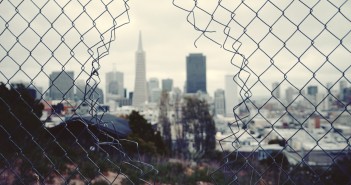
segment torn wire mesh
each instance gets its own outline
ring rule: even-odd
[[[226,184],[350,184],[350,166],[345,164],[350,162],[350,135],[349,131],[351,118],[350,109],[350,95],[351,73],[350,69],[351,43],[351,2],[346,0],[340,1],[318,0],[319,1],[300,0],[278,1],[274,0],[260,1],[236,1],[222,0],[209,2],[196,0],[192,1],[173,0],[173,4],[187,13],[187,20],[200,34],[194,43],[195,47],[200,39],[207,39],[227,51],[233,53],[232,64],[237,67],[237,71],[233,72],[233,84],[240,88],[240,100],[233,110],[233,114],[237,121],[231,124],[225,137],[219,141],[223,151],[227,153],[220,168],[213,172],[210,176],[214,183],[221,183],[224,175]]]
[[[100,59],[109,53],[110,43],[116,39],[115,30],[129,23],[128,7],[128,0],[94,1],[0,1],[0,89],[0,103],[1,107],[0,128],[0,184],[71,184],[78,183],[93,184],[101,181],[110,184],[115,184],[125,180],[132,184],[140,182],[147,183],[156,172],[152,165],[141,162],[139,157],[132,157],[127,154],[119,140],[125,134],[122,129],[116,127],[120,121],[104,113],[107,111],[101,106],[102,92],[98,87],[99,79]],[[128,173],[137,171],[138,176],[132,179]],[[134,143],[137,151],[139,146]]]

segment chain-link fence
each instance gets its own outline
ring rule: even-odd
[[[101,106],[102,92],[97,86],[100,82],[99,73],[100,65],[99,60],[109,53],[110,44],[115,38],[115,30],[129,22],[128,8],[128,0],[114,1],[74,1],[0,1],[0,80],[0,184],[69,184],[82,183],[87,184],[133,182],[139,181],[147,183],[150,179],[149,175],[157,172],[152,165],[141,162],[138,156],[131,156],[126,153],[121,143],[126,143],[138,150],[138,143],[122,139],[129,131],[124,120],[105,114],[106,108]],[[126,175],[131,171],[138,171],[137,176]],[[73,69],[82,69],[75,75]],[[49,84],[46,88],[43,84]]]
[[[200,34],[196,41],[205,38],[233,54],[231,63],[238,68],[233,75],[234,85],[239,87],[240,102],[232,109],[236,122],[230,124],[224,137],[219,142],[225,156],[217,170],[208,175],[214,184],[351,184],[350,156],[351,116],[350,112],[351,92],[351,73],[350,69],[351,49],[351,2],[346,0],[331,1],[327,0],[298,0],[236,1],[222,0],[210,2],[173,0],[174,5],[188,13],[187,20]],[[10,1],[2,0],[0,4],[0,107],[0,184],[72,184],[82,182],[86,184],[103,183],[113,184],[128,183],[153,183],[152,178],[158,171],[152,165],[142,162],[139,155],[129,155],[123,146],[131,146],[138,152],[138,143],[123,138],[130,133],[124,120],[106,114],[106,107],[101,106],[102,92],[98,87],[100,65],[99,60],[109,53],[110,44],[115,38],[115,30],[129,22],[128,0],[92,1],[71,0],[67,1]],[[74,74],[73,68],[81,68],[78,74]],[[42,88],[38,83],[49,85]]]
[[[232,64],[238,68],[237,73],[233,74],[233,80],[240,89],[240,95],[241,99],[233,110],[237,122],[230,124],[229,131],[220,141],[223,151],[227,152],[227,156],[223,159],[221,167],[210,175],[214,182],[223,182],[223,176],[226,184],[350,184],[350,135],[349,131],[351,118],[350,111],[350,87],[351,73],[350,69],[351,49],[351,1],[340,1],[319,0],[313,1],[298,0],[278,1],[274,0],[260,1],[232,1],[222,0],[209,3],[204,1],[184,1],[174,0],[173,4],[188,13],[187,20],[195,29],[201,33],[195,42],[204,38],[208,39],[229,52],[233,53]]]

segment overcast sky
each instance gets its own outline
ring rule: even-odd
[[[344,73],[347,79],[351,79],[350,65],[351,35],[351,1],[333,1],[334,5],[325,0],[315,5],[316,1],[305,0],[303,5],[299,0],[289,5],[290,1],[273,1],[276,7],[269,3],[264,6],[264,1],[245,1],[247,5],[239,5],[241,1],[236,2],[224,0],[220,4],[232,11],[235,9],[235,21],[231,20],[231,14],[220,7],[216,9],[215,19],[231,28],[230,35],[241,42],[239,52],[247,58],[249,62],[246,69],[259,75],[271,64],[271,60],[265,55],[272,57],[277,68],[272,67],[259,78],[268,88],[272,88],[271,84],[275,81],[281,82],[284,78],[284,73],[289,72],[287,76],[288,80],[299,88],[312,84],[317,84],[316,80],[308,81],[313,75],[306,67],[314,71],[318,70],[316,78],[323,83],[329,82],[336,83]],[[116,40],[110,44],[110,54],[100,60],[101,67],[100,72],[101,81],[100,88],[105,89],[105,73],[114,69],[124,73],[124,83],[129,92],[134,89],[135,63],[135,52],[137,48],[139,31],[142,32],[143,49],[146,53],[147,79],[154,77],[161,79],[170,78],[174,80],[174,86],[183,89],[185,80],[185,58],[190,53],[203,53],[207,58],[207,84],[208,92],[212,95],[216,88],[224,88],[224,75],[229,74],[234,74],[239,70],[231,64],[232,53],[225,50],[202,35],[194,47],[194,42],[202,32],[195,31],[193,26],[187,22],[188,13],[174,6],[171,0],[158,0],[140,1],[132,0],[128,2],[130,8],[129,13],[130,23],[116,29]],[[18,46],[11,50],[10,54],[12,58],[5,57],[0,64],[0,80],[4,81],[4,76],[16,80],[35,76],[41,69],[40,65],[44,65],[43,71],[33,81],[38,85],[47,88],[48,84],[47,76],[54,70],[59,70],[63,68],[53,59],[46,63],[51,54],[43,45],[32,53],[39,61],[25,62],[22,68],[23,72],[16,73],[20,67],[13,61],[24,61],[28,56],[18,54],[28,52],[25,48]],[[20,40],[23,45],[30,50],[41,40],[30,30],[23,32],[28,24],[19,16],[12,17],[15,13],[15,9],[6,1],[2,1],[0,8],[1,15],[0,24],[1,31],[5,28],[5,23],[10,20],[9,29],[14,33],[2,32],[0,37],[3,48],[8,51],[17,40],[13,35],[21,35]],[[50,29],[50,24],[41,16],[35,17],[39,10],[29,1],[24,1],[25,5],[20,5],[19,9],[27,20],[36,20],[31,23],[39,35],[45,35],[44,40],[52,51],[62,40],[55,32],[45,33],[46,27]],[[77,60],[70,59],[69,51],[66,46],[55,50],[55,58],[65,63],[65,70],[74,70],[77,76],[81,70],[82,63],[86,62],[88,56],[86,50],[80,45],[74,49]],[[51,22],[55,21],[56,29],[63,33],[72,26],[66,19],[55,20],[61,13],[56,4],[47,5],[42,11]],[[222,44],[225,40],[224,27],[212,21],[208,30],[217,32],[208,33],[209,37]],[[211,17],[195,8],[195,18],[196,24],[201,30],[206,27]],[[83,8],[73,0],[65,9],[65,14],[75,18]],[[199,1],[198,6],[210,12],[214,11],[218,3],[214,1]],[[71,47],[80,42],[80,36],[70,32],[65,40],[66,44]],[[96,21],[101,30],[109,29],[113,21],[103,16]],[[100,36],[91,31],[84,35],[84,43],[93,45]],[[95,2],[86,8],[88,13],[94,17],[102,8]],[[90,22],[82,18],[74,25],[83,34]],[[194,1],[175,0],[176,5],[189,9],[193,7]],[[123,3],[116,4],[115,8],[111,10],[115,15],[124,11],[123,1],[116,1]],[[269,94],[262,85],[256,84],[254,89],[264,95]],[[284,18],[278,19],[282,14],[277,8],[284,9],[288,6],[285,15],[290,19]],[[236,56],[232,62],[241,66],[241,57]],[[259,79],[252,74],[248,84],[254,83]],[[251,10],[259,10],[259,18],[250,23],[256,14]],[[229,49],[235,40],[230,38],[225,45]],[[269,31],[269,26],[265,25],[262,21],[269,25],[274,25],[271,30],[275,35],[270,34],[266,36]],[[277,37],[286,42],[286,48],[275,54],[284,45]],[[117,24],[126,21],[126,16],[117,19]],[[297,31],[293,24],[299,24],[300,29],[305,35]],[[261,50],[257,50],[257,45],[254,41],[258,42],[266,37],[260,44]],[[326,55],[333,65],[328,63],[319,68],[326,60]],[[313,16],[308,16],[311,10],[305,6],[313,7]],[[6,51],[0,49],[1,58],[6,55]],[[334,6],[342,6],[340,14]],[[314,39],[314,47],[310,47],[312,42],[307,37]],[[88,72],[91,65],[87,64],[84,70]],[[80,74],[81,79],[86,79],[88,75]],[[328,31],[323,30],[323,24],[327,24]],[[343,46],[336,47],[341,43],[338,39],[342,39]],[[285,81],[282,86],[286,87],[290,85]],[[295,65],[299,58],[302,63]],[[233,46],[238,50],[238,42]],[[245,30],[248,35],[241,35]],[[293,56],[290,52],[298,56]]]
[[[138,31],[142,31],[144,49],[146,53],[147,71],[147,77],[170,78],[174,79],[176,86],[183,88],[185,79],[185,56],[193,52],[200,52],[207,56],[207,79],[208,91],[212,94],[216,88],[224,88],[224,74],[236,74],[237,70],[230,62],[233,55],[204,37],[200,38],[195,49],[194,42],[200,33],[196,31],[186,20],[187,12],[177,8],[169,1],[160,1],[154,0],[146,2],[130,1],[130,13],[131,23],[116,31],[120,38],[111,46],[111,54],[102,60],[107,63],[116,63],[116,69],[125,72],[125,82],[128,89],[132,89],[134,80],[134,53],[137,47]],[[335,14],[337,10],[332,5],[322,1],[322,3],[316,5],[314,14],[323,22],[329,22],[332,32],[340,38],[344,37],[350,30],[350,23],[338,13],[333,20],[329,21]],[[339,46],[330,57],[335,66],[344,71],[350,66],[351,53],[344,48]],[[301,89],[313,75],[303,66],[299,64],[288,75],[289,79]],[[326,59],[313,47],[302,56],[303,63],[313,71],[317,70]],[[327,55],[339,44],[337,39],[330,36],[329,32],[323,32],[316,41],[318,49]],[[275,65],[285,73],[296,63],[297,59],[284,49],[276,56]],[[310,41],[301,34],[297,33],[287,44],[291,51],[301,55],[310,45]],[[249,59],[250,67],[255,73],[260,74],[270,65],[269,60],[261,52],[257,52]],[[312,39],[323,30],[323,25],[316,20],[311,15],[301,27],[302,31]],[[307,16],[310,10],[300,3],[295,3],[289,6],[290,10],[286,12],[293,22],[297,23]],[[323,83],[327,81],[336,82],[341,76],[340,72],[327,63],[320,70],[317,76]],[[287,39],[295,30],[286,18],[278,22],[274,33],[283,39]],[[248,26],[248,33],[257,41],[261,40],[268,31],[268,27],[257,21]],[[267,4],[261,11],[260,17],[268,23],[272,23],[281,15],[271,4]],[[270,88],[273,81],[282,81],[285,76],[275,68],[271,68],[261,79]],[[272,55],[283,45],[279,40],[269,37],[266,42],[262,42],[262,49]],[[236,13],[237,18],[242,25],[246,24],[255,16],[246,6],[241,6]],[[256,49],[257,45],[242,37],[243,42],[242,51],[247,57]],[[203,28],[207,25],[209,16],[199,11],[195,11],[196,24]],[[211,28],[218,33],[210,35],[218,42],[222,44],[224,40],[223,27],[214,24]],[[227,24],[229,13],[218,9],[216,15],[217,19]],[[217,3],[206,2],[208,4],[198,3],[201,7],[212,13]],[[343,13],[351,19],[351,3],[347,3],[342,7]],[[175,1],[176,4],[185,8],[192,8],[192,3],[185,4],[184,1]],[[258,9],[264,4],[251,1],[247,1],[250,6]],[[351,34],[343,42],[350,50]],[[234,9],[237,5],[228,1],[222,1],[222,5],[231,5]],[[241,35],[240,29],[231,31],[232,36]],[[282,1],[277,5],[282,8],[288,5],[288,1]],[[103,72],[111,69],[110,65],[103,65]],[[340,1],[335,4],[340,5],[344,2]],[[311,2],[306,5],[315,6]],[[258,78],[252,78],[254,83]],[[311,83],[318,84],[313,79]],[[284,85],[289,86],[285,81]],[[351,74],[349,70],[346,74]],[[329,7],[330,11],[326,11]]]
[[[234,67],[230,64],[232,54],[224,51],[222,48],[204,39],[195,48],[194,41],[200,35],[194,29],[186,20],[187,13],[177,8],[169,1],[161,1],[151,0],[153,1],[144,2],[130,1],[130,13],[131,23],[117,30],[117,40],[111,46],[111,51],[110,55],[102,59],[102,72],[110,71],[114,62],[118,71],[124,72],[125,76],[125,84],[129,91],[134,88],[135,64],[135,53],[137,46],[139,31],[142,31],[142,36],[143,48],[146,53],[147,79],[154,77],[161,79],[170,78],[174,80],[174,85],[183,90],[186,74],[186,56],[190,53],[203,53],[207,58],[207,83],[209,92],[213,93],[214,89],[224,87],[224,74],[233,74]]]

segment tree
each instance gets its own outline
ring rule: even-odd
[[[2,157],[1,160],[7,163],[0,163],[0,168],[4,169],[3,165],[9,168],[18,169],[19,173],[16,177],[14,184],[31,183],[33,179],[32,178],[34,174],[33,169],[38,173],[44,174],[44,171],[47,172],[50,164],[47,156],[43,154],[40,145],[48,141],[47,133],[43,128],[43,124],[40,120],[44,106],[39,100],[35,100],[31,95],[28,89],[23,84],[12,84],[9,89],[5,84],[0,83],[0,153]],[[6,164],[11,164],[10,167]],[[44,139],[38,139],[40,138],[46,138]]]
[[[0,147],[0,151],[5,150],[4,152],[9,153],[14,149],[24,144],[27,139],[38,136],[40,132],[42,126],[42,122],[40,120],[44,106],[39,100],[35,100],[30,94],[27,88],[23,84],[12,85],[10,89],[6,87],[6,85],[0,82],[0,145],[3,147]],[[17,146],[13,145],[16,144]]]
[[[192,135],[194,140],[194,147],[197,154],[202,156],[207,156],[214,152],[216,144],[215,136],[216,132],[215,125],[213,118],[209,111],[209,105],[205,100],[201,100],[195,97],[185,97],[185,103],[182,109],[182,116],[183,132],[183,136]]]
[[[147,120],[136,111],[132,111],[130,115],[128,117],[130,127],[132,131],[132,132],[128,137],[127,139],[129,140],[138,142],[139,152],[143,154],[165,154],[166,152],[165,146],[163,142],[162,138],[159,132],[158,132],[153,129],[151,124],[147,123]],[[125,145],[127,150],[132,153],[137,153],[136,148],[132,148],[135,147],[130,145]]]

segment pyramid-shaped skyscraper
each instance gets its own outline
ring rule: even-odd
[[[136,52],[136,65],[135,84],[134,89],[133,100],[132,104],[134,107],[138,107],[145,103],[147,101],[148,97],[147,92],[146,73],[146,69],[145,52],[143,51],[142,44],[141,31],[139,34],[139,39],[138,48]]]

